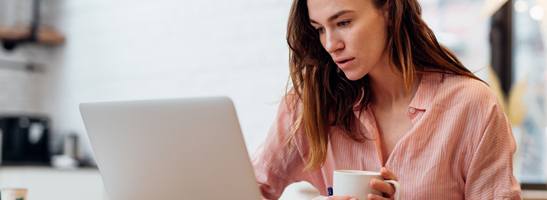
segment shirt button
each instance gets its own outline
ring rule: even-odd
[[[415,114],[415,109],[411,107],[410,109],[409,107],[409,112],[413,114],[414,112]]]

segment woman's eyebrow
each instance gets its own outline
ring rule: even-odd
[[[354,12],[351,10],[342,10],[338,12],[331,16],[327,19],[328,22],[332,21],[338,18],[339,17],[344,14]],[[314,20],[310,18],[310,21],[311,23],[320,24],[318,23]]]

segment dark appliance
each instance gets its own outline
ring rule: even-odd
[[[3,165],[50,165],[49,140],[49,132],[50,122],[47,117],[17,116],[8,116],[10,117],[0,116],[0,128],[2,132],[2,140],[1,144],[2,156],[1,160]]]

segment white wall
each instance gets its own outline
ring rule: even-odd
[[[44,113],[42,112],[43,104],[44,91],[42,86],[45,80],[44,74],[37,73],[33,73],[23,70],[22,64],[9,62],[9,64],[0,61],[0,65],[8,68],[0,68],[0,115],[16,115],[21,114],[34,115],[38,114],[43,115]],[[16,70],[10,69],[12,68],[16,68]],[[8,60],[12,62],[12,59]]]
[[[236,107],[249,151],[253,152],[264,139],[275,114],[279,100],[284,91],[288,76],[288,50],[285,39],[286,24],[291,0],[281,0],[184,1],[178,0],[119,0],[115,1],[97,0],[80,0],[76,1],[61,1],[59,23],[58,28],[67,36],[67,41],[63,48],[57,48],[52,56],[46,79],[45,111],[52,115],[57,132],[76,131],[85,137],[85,130],[77,107],[80,102],[122,100],[172,98],[223,95],[231,97]]]

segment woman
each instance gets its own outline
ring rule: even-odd
[[[287,38],[290,49],[290,68],[293,87],[281,102],[276,120],[266,140],[253,156],[252,160],[257,180],[264,199],[278,199],[285,187],[294,182],[308,181],[323,195],[314,199],[326,199],[327,187],[332,187],[333,170],[354,170],[379,171],[385,179],[397,180],[401,183],[403,199],[520,199],[519,185],[512,173],[512,156],[516,148],[509,123],[496,97],[487,85],[465,68],[452,52],[438,43],[433,33],[420,17],[421,9],[416,0],[294,0],[289,18]],[[369,195],[368,199],[390,199],[394,194],[394,187],[380,180],[371,180],[371,187],[383,192],[385,196]],[[352,199],[350,196],[328,197],[328,199]]]

